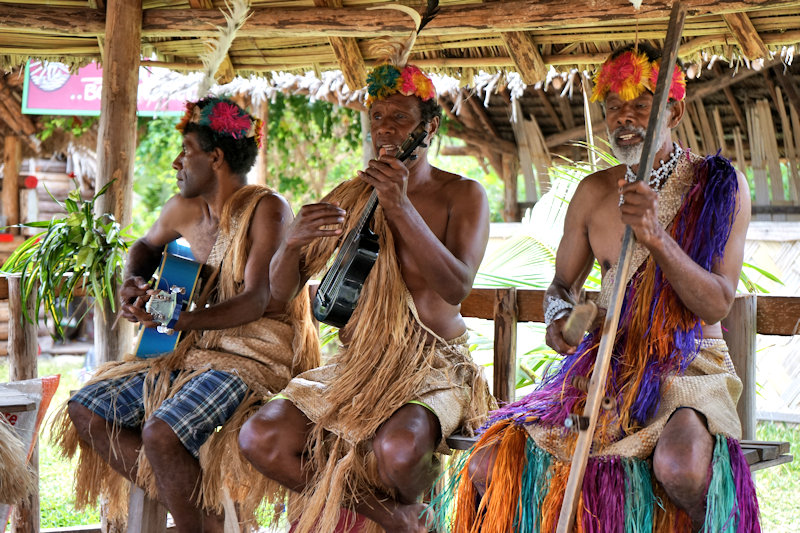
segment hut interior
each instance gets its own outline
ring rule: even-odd
[[[615,0],[597,2],[441,0],[438,13],[419,35],[409,60],[424,69],[456,79],[439,97],[450,122],[447,135],[464,140],[463,145],[448,147],[444,153],[476,156],[493,168],[506,184],[504,220],[515,220],[548,188],[547,169],[554,154],[576,159],[587,158],[573,142],[587,139],[601,146],[605,133],[600,106],[585,101],[592,88],[591,74],[614,47],[643,40],[659,46],[665,36],[671,2]],[[800,216],[800,67],[792,61],[800,40],[800,1],[752,0],[684,0],[688,10],[679,55],[688,72],[688,114],[674,135],[683,145],[703,154],[720,150],[742,169],[751,169],[755,193],[754,212],[757,218],[787,219]],[[372,44],[381,36],[404,37],[410,33],[414,22],[401,11],[380,8],[396,2],[360,0],[238,0],[135,0],[133,13],[140,18],[140,65],[159,66],[182,72],[209,70],[219,85],[238,77],[264,76],[285,91],[303,92],[298,83],[288,83],[274,73],[329,75],[334,70],[338,81],[306,92],[362,110],[366,70],[375,60]],[[107,10],[121,0],[14,0],[0,2],[0,61],[7,73],[0,80],[0,135],[17,138],[25,154],[47,151],[36,142],[37,117],[20,113],[21,67],[29,58],[63,62],[74,69],[94,61],[108,63]],[[426,8],[424,0],[401,2],[421,12]],[[226,35],[226,16],[233,20]],[[524,182],[524,197],[517,189]]]

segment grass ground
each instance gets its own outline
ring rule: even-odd
[[[73,465],[61,458],[48,442],[49,428],[45,426],[42,431],[42,438],[40,442],[40,483],[42,527],[59,527],[98,523],[100,519],[97,509],[82,511],[75,510],[72,488]],[[800,459],[789,463],[757,472],[755,477],[761,509],[763,532],[768,533],[795,533],[800,531],[800,513],[797,506],[800,501]],[[57,358],[41,357],[39,363],[39,375],[61,374],[61,383],[51,406],[51,413],[67,399],[69,391],[79,387],[83,358],[61,356]],[[760,422],[757,429],[757,440],[791,442],[792,451],[796,456],[800,450],[800,426],[786,424]],[[0,365],[0,383],[8,380],[8,365],[4,360]]]

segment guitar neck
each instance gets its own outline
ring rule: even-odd
[[[360,220],[355,228],[358,233],[362,233],[364,229],[369,223],[378,205],[378,200],[377,193],[374,188],[364,207]]]

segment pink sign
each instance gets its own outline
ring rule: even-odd
[[[51,62],[29,61],[25,73],[22,104],[23,113],[34,114],[65,115],[99,115],[101,106],[102,71],[94,62],[79,69],[77,74],[71,74],[67,66],[59,63]],[[194,98],[196,87],[192,84],[189,88],[184,84],[173,84],[184,86],[171,93],[164,90],[171,84],[167,82],[176,75],[167,69],[140,67],[137,110],[139,115],[180,115],[185,109],[185,102]]]

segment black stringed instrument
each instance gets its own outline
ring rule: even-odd
[[[356,306],[365,281],[378,257],[380,248],[377,236],[369,227],[371,221],[378,203],[377,192],[373,190],[356,225],[345,237],[340,246],[339,251],[332,265],[323,278],[316,293],[312,306],[313,316],[321,322],[340,328],[348,322]],[[424,121],[410,134],[400,147],[396,157],[401,161],[406,160],[423,141],[427,135]]]

